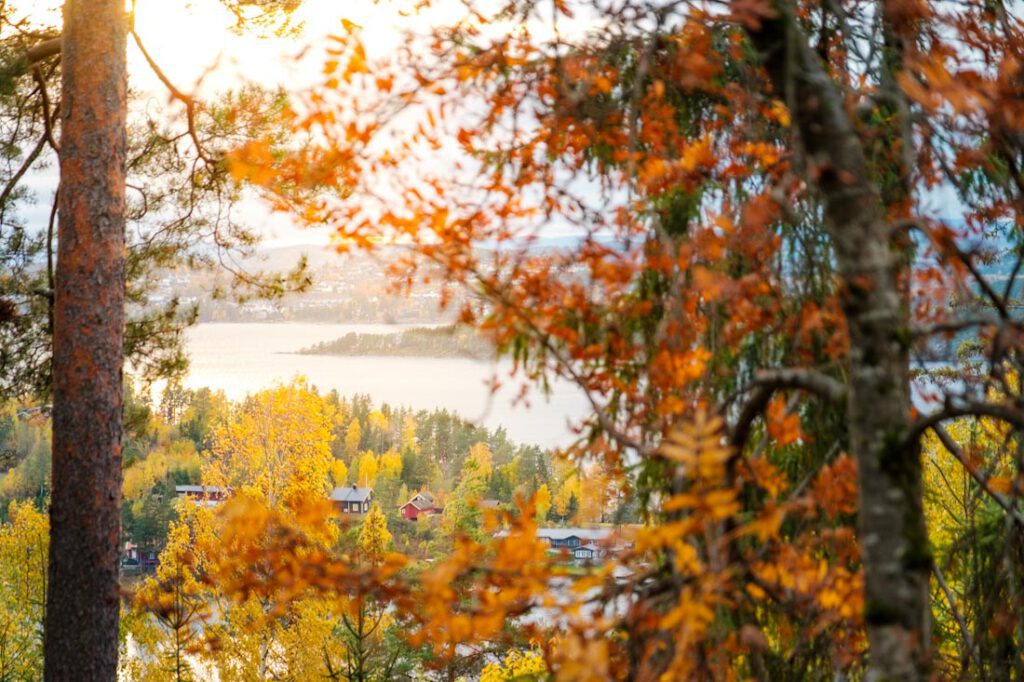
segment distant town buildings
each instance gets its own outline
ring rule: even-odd
[[[160,272],[148,297],[147,305],[157,307],[176,301],[185,308],[202,301],[199,311],[200,322],[273,322],[277,321],[414,323],[445,321],[438,314],[439,288],[435,285],[418,284],[408,297],[390,291],[391,277],[376,259],[353,254],[341,257],[333,250],[322,246],[306,245],[276,249],[261,249],[260,269],[287,271],[292,269],[303,255],[308,256],[317,276],[314,285],[302,293],[288,295],[283,300],[270,301],[258,299],[241,301],[230,297],[211,299],[209,291],[224,284],[223,279],[206,271],[181,269]]]

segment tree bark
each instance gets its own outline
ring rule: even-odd
[[[67,0],[64,9],[62,97],[58,250],[55,290],[53,373],[53,458],[49,576],[50,582],[45,630],[45,680],[106,681],[116,680],[119,608],[118,563],[120,534],[122,369],[124,332],[126,100],[126,19],[123,0]]]
[[[774,88],[790,105],[796,135],[807,155],[809,172],[824,200],[826,229],[832,240],[840,278],[841,300],[850,335],[850,384],[848,394],[848,424],[852,454],[858,463],[860,499],[859,532],[865,577],[866,621],[870,646],[867,681],[929,679],[930,614],[928,584],[931,567],[923,509],[921,463],[916,440],[906,438],[910,432],[909,313],[900,282],[907,274],[908,263],[894,239],[879,189],[872,179],[863,144],[847,113],[843,99],[807,41],[786,2],[774,3],[775,12],[746,27]]]

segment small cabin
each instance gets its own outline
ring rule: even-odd
[[[208,507],[215,506],[223,502],[230,495],[231,489],[218,486],[188,485],[175,485],[175,492],[177,498],[186,498],[198,506],[203,506]]]
[[[552,549],[564,549],[573,550],[584,545],[602,543],[607,541],[613,535],[609,528],[538,528],[536,537],[547,541]]]
[[[578,562],[595,562],[603,560],[623,547],[622,538],[617,538],[614,531],[609,527],[589,528],[537,528],[537,538],[544,540],[549,544],[551,552],[567,556]]]
[[[344,514],[355,514],[362,515],[368,512],[373,499],[373,491],[371,488],[355,486],[354,484],[350,486],[338,487],[334,489],[330,497],[331,501],[335,504],[340,512]]]
[[[575,560],[585,562],[599,560],[602,556],[603,552],[602,548],[591,543],[576,547],[573,551],[573,556]]]
[[[407,502],[400,507],[400,512],[403,518],[408,520],[415,521],[421,516],[428,516],[441,513],[444,509],[437,505],[433,496],[429,491],[421,491],[415,495]]]
[[[153,569],[159,564],[159,550],[156,545],[156,541],[151,541],[141,546],[129,540],[124,545],[124,549],[121,562],[123,568],[129,571],[143,569],[141,570]]]

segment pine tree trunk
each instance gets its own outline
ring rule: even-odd
[[[119,608],[118,561],[120,536],[121,418],[124,318],[126,51],[126,20],[123,0],[67,0],[64,10],[58,253],[56,277],[53,364],[53,457],[49,583],[44,651],[46,680],[109,681],[116,680]]]

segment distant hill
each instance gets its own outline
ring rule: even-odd
[[[331,245],[315,244],[296,244],[284,246],[259,247],[255,259],[261,263],[261,267],[268,269],[285,269],[294,265],[303,254],[308,258],[310,267],[338,266],[348,259],[361,259],[367,257],[358,251],[339,255]],[[529,242],[529,250],[539,252],[566,249],[578,247],[586,238],[582,233],[578,235],[560,235],[538,238]],[[614,247],[618,242],[609,236],[598,236],[593,241],[609,247]],[[484,251],[494,251],[498,245],[492,241],[482,241],[477,246]],[[397,253],[406,251],[401,247],[384,247],[377,248],[386,261],[389,249]],[[514,248],[514,242],[501,244],[500,250],[508,250]]]
[[[300,350],[299,354],[356,356],[394,356],[417,357],[459,357],[478,360],[489,360],[495,357],[494,349],[473,331],[468,329],[449,325],[440,327],[418,327],[395,334],[370,334],[353,332],[334,340],[320,343]]]

